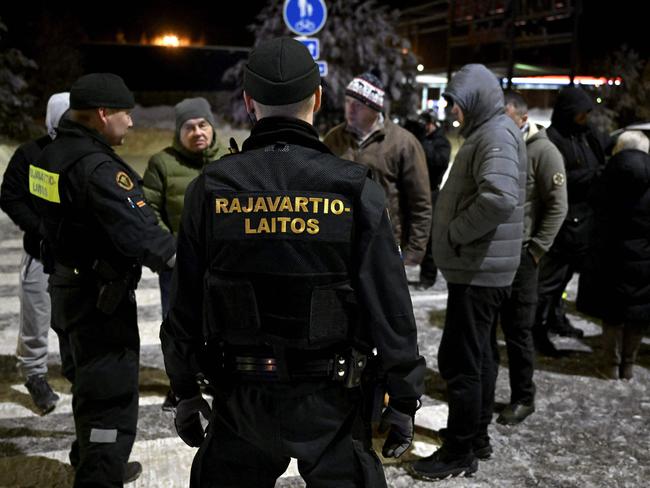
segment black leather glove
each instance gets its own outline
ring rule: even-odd
[[[199,447],[202,443],[205,437],[205,432],[201,423],[200,414],[208,421],[210,418],[211,410],[209,405],[200,394],[191,398],[181,400],[176,407],[174,419],[175,427],[180,438],[190,447]]]
[[[399,411],[389,405],[383,412],[378,430],[381,435],[388,430],[388,435],[382,449],[382,455],[387,458],[392,457],[398,458],[409,448],[412,442],[414,433],[414,417],[405,413]]]

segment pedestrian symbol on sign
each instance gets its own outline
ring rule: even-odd
[[[285,23],[291,31],[297,34],[306,36],[311,35],[319,31],[324,25],[327,15],[327,11],[324,0],[285,0],[283,11],[283,15]]]

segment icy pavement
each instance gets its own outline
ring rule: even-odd
[[[494,424],[490,431],[495,452],[491,460],[480,463],[479,470],[473,477],[442,481],[439,486],[458,487],[543,487],[572,488],[603,487],[640,488],[650,486],[650,440],[649,433],[650,401],[650,342],[646,337],[640,353],[640,364],[633,382],[615,382],[599,379],[594,369],[599,348],[600,327],[573,312],[569,318],[586,333],[583,340],[552,338],[558,347],[573,352],[560,359],[540,358],[537,375],[537,412],[518,427],[506,427]],[[56,335],[51,333],[50,381],[62,398],[56,409],[45,417],[37,415],[15,369],[14,353],[18,320],[17,278],[22,243],[19,231],[4,214],[0,214],[0,487],[71,487],[72,470],[67,461],[67,451],[73,439],[70,386],[61,376]],[[135,488],[186,487],[194,451],[176,437],[171,418],[159,408],[167,388],[158,339],[160,317],[157,279],[146,270],[137,293],[142,340],[139,430],[132,457],[144,463],[142,478],[129,486]],[[446,285],[440,280],[432,290],[411,292],[419,331],[420,350],[429,363],[423,407],[416,416],[416,438],[412,449],[398,461],[386,462],[385,467],[389,487],[415,488],[429,486],[427,482],[415,481],[404,471],[404,462],[432,453],[438,444],[437,431],[446,424],[447,409],[444,387],[437,370],[436,353],[441,336],[446,298]],[[497,401],[506,402],[509,396],[504,346],[500,341],[502,361],[497,389]],[[276,485],[280,488],[305,487],[293,463]],[[570,306],[575,297],[575,282],[571,282],[569,297]],[[408,270],[411,277],[418,270]]]

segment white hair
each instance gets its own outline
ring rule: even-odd
[[[615,154],[623,150],[632,149],[636,149],[648,153],[650,148],[650,141],[647,136],[640,131],[635,130],[625,131],[619,135],[615,146],[611,154]]]

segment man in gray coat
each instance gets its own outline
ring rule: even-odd
[[[532,330],[538,298],[538,268],[541,258],[550,248],[563,222],[568,210],[566,179],[563,158],[556,146],[548,139],[545,130],[528,121],[528,106],[521,93],[510,91],[505,93],[506,112],[520,129],[526,142],[528,169],[524,210],[524,238],[521,253],[521,262],[514,279],[511,295],[502,306],[500,313],[500,321],[505,338],[508,361],[511,396],[510,402],[497,418],[498,423],[510,425],[518,424],[534,412],[535,386],[533,381],[535,349],[533,343]]]
[[[455,74],[443,94],[461,125],[461,133],[466,139],[458,152],[447,180],[440,192],[434,213],[433,238],[434,259],[448,283],[448,298],[446,319],[438,356],[439,371],[447,383],[449,410],[447,428],[442,432],[443,444],[434,454],[413,464],[410,470],[414,476],[432,480],[472,473],[478,469],[477,457],[488,458],[492,451],[487,430],[492,417],[497,366],[491,335],[491,330],[500,306],[507,297],[520,261],[522,238],[527,161],[524,141],[518,128],[504,112],[504,96],[496,77],[482,64],[468,64]]]

